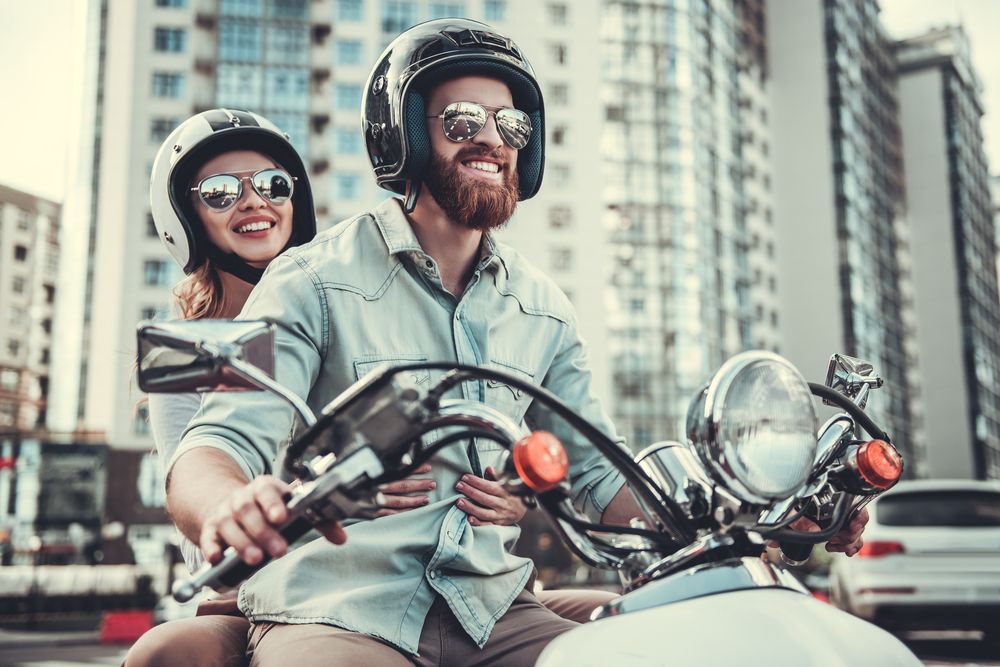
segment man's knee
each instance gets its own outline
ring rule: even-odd
[[[180,665],[195,667],[241,667],[246,664],[246,635],[249,624],[245,619],[219,616],[203,616],[195,618],[169,622],[155,627],[140,637],[127,654],[123,667],[173,667]]]

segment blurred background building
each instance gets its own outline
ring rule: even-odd
[[[983,151],[980,119],[983,114],[980,83],[971,65],[967,37],[960,28],[945,28],[896,43],[896,58],[899,68],[901,119],[906,171],[908,219],[913,251],[914,297],[920,373],[924,379],[923,414],[928,441],[927,472],[932,477],[1000,478],[1000,320],[996,268],[996,239],[988,167]]]
[[[920,475],[923,443],[913,313],[896,67],[892,57],[892,43],[879,22],[877,0],[774,0],[768,3],[768,46],[773,75],[774,145],[773,155],[779,274],[783,312],[786,356],[802,370],[818,378],[831,352],[840,351],[871,361],[884,377],[888,390],[877,392],[867,408],[878,423],[884,423]]]
[[[31,431],[45,427],[51,374],[52,338],[59,256],[60,204],[0,184],[0,312],[0,426],[0,432]]]

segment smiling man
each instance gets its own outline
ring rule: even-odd
[[[315,412],[374,367],[417,361],[448,361],[495,367],[546,387],[612,438],[615,430],[595,397],[572,306],[554,283],[488,232],[508,222],[518,201],[533,197],[541,184],[545,139],[542,96],[530,67],[514,43],[485,25],[462,19],[442,19],[413,27],[390,44],[370,76],[364,103],[366,145],[378,184],[401,195],[338,225],[272,262],[240,317],[282,321],[276,360],[277,379],[306,399]],[[547,642],[576,625],[544,607],[531,592],[532,562],[512,554],[519,528],[499,519],[482,472],[500,463],[501,450],[490,442],[444,449],[431,460],[431,481],[409,510],[327,532],[329,541],[315,540],[291,551],[272,527],[286,516],[281,496],[288,486],[271,476],[281,442],[291,429],[292,415],[283,401],[265,393],[209,395],[188,429],[173,462],[167,501],[176,523],[214,561],[228,543],[249,563],[259,563],[264,552],[278,557],[242,586],[238,604],[251,621],[250,648],[253,665],[532,665]],[[498,383],[466,382],[454,391],[490,405],[533,428],[554,431],[566,445],[574,504],[592,519],[623,524],[641,513],[619,474],[599,453],[532,405],[529,397]]]

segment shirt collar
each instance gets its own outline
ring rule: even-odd
[[[402,201],[394,197],[390,197],[377,206],[374,212],[374,218],[390,256],[401,254],[416,253],[426,256],[407,217],[402,210]],[[501,245],[495,241],[490,233],[486,233],[481,244],[478,268],[494,271],[502,267],[505,277],[510,278],[506,260],[503,256]]]

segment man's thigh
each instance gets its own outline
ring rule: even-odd
[[[247,664],[246,655],[247,635],[250,624],[244,617],[209,615],[169,622],[155,627],[143,635],[130,650],[124,663],[125,667],[172,667],[183,665],[194,667],[242,667]]]
[[[561,617],[545,607],[529,592],[523,591],[516,599],[507,612],[496,624],[484,649],[479,649],[464,631],[443,601],[438,601],[434,606],[422,633],[420,645],[420,657],[415,660],[420,667],[475,667],[479,666],[532,667],[547,644],[557,636],[576,627],[577,623]]]
[[[366,635],[323,624],[294,624],[260,623],[251,627],[248,649],[251,667],[283,667],[287,665],[298,667],[328,666],[333,667],[413,667],[413,663],[403,654],[384,642]]]
[[[597,608],[620,596],[615,593],[601,590],[579,589],[560,589],[556,590],[543,590],[537,594],[538,600],[546,607],[562,617],[581,623],[589,622],[592,612]]]

